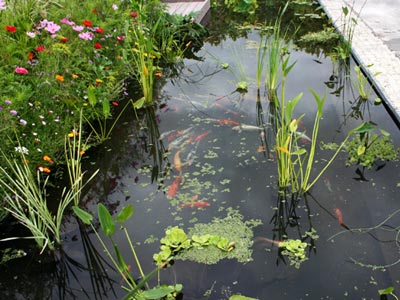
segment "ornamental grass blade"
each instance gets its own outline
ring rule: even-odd
[[[111,215],[105,206],[101,203],[99,204],[98,205],[98,214],[101,227],[103,231],[106,236],[109,236],[114,234],[116,230],[115,224],[113,220]]]

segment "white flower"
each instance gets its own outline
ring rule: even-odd
[[[25,147],[21,146],[17,146],[19,147],[15,147],[15,151],[19,153],[21,153],[25,155],[28,155],[29,154],[29,150]]]

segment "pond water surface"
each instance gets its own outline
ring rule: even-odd
[[[338,222],[333,210],[340,209],[345,224],[352,229],[374,227],[399,208],[398,196],[399,170],[398,162],[387,162],[383,167],[365,170],[355,165],[345,167],[346,153],[342,153],[311,190],[309,195],[293,202],[284,203],[278,196],[276,157],[268,118],[269,102],[263,94],[257,102],[256,75],[256,50],[249,41],[259,41],[258,33],[254,31],[247,36],[234,41],[228,38],[217,46],[206,44],[200,55],[203,61],[185,60],[179,77],[169,80],[159,89],[157,108],[144,110],[136,121],[133,114],[125,114],[109,142],[90,154],[89,168],[101,170],[83,199],[84,207],[93,212],[100,201],[115,213],[128,203],[135,207],[134,217],[126,224],[146,272],[153,269],[152,255],[159,250],[159,240],[168,226],[179,226],[186,230],[198,223],[209,223],[215,218],[226,218],[233,209],[245,221],[258,220],[260,224],[253,227],[249,260],[240,262],[235,259],[225,259],[213,265],[177,260],[173,266],[162,272],[162,283],[183,283],[185,299],[228,299],[231,294],[242,294],[259,299],[378,299],[378,290],[391,286],[400,291],[400,265],[377,270],[355,264],[388,265],[399,259],[400,255],[396,239],[400,219],[397,214],[379,229],[361,233],[346,231]],[[1,299],[115,299],[124,295],[120,288],[121,278],[99,256],[106,257],[94,235],[78,228],[72,216],[66,224],[64,252],[57,261],[29,257],[9,263],[2,274]],[[361,116],[351,116],[352,107],[358,96],[335,63],[322,55],[316,56],[292,48],[291,60],[297,62],[287,80],[287,99],[293,98],[300,92],[305,93],[294,115],[304,115],[300,130],[310,135],[316,108],[309,87],[321,95],[327,93],[319,136],[319,141],[340,143],[349,131],[361,123]],[[308,259],[297,269],[278,253],[278,249],[269,240],[286,238],[306,240],[311,246],[307,250]],[[363,103],[362,117],[390,133],[396,147],[400,144],[398,129],[382,105],[374,105],[372,94],[369,102]],[[314,177],[334,152],[318,148]],[[128,245],[122,233],[115,238],[128,261],[132,261]],[[234,92],[238,81],[245,81],[250,84],[247,93]],[[247,130],[237,125],[263,126],[264,130]],[[339,88],[341,79],[345,87],[338,96],[332,92]],[[220,66],[225,63],[230,65],[226,70]],[[182,166],[177,168],[177,156]],[[105,269],[96,267],[96,262]],[[89,252],[95,248],[98,253]]]

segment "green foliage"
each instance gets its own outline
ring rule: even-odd
[[[258,6],[257,0],[224,0],[225,5],[229,8],[233,10],[234,12],[243,13],[254,14]]]
[[[308,259],[305,253],[305,250],[307,246],[307,243],[303,242],[302,241],[297,239],[295,240],[290,239],[282,242],[279,242],[279,248],[282,248],[281,253],[286,256],[287,256],[290,262],[290,265],[294,265],[298,270],[300,267],[301,263],[305,262]]]
[[[376,161],[393,161],[398,159],[398,154],[399,150],[395,150],[393,142],[387,135],[380,135],[373,133],[371,134],[359,134],[355,135],[352,139],[347,142],[344,149],[348,154],[348,158],[346,164],[348,167],[351,164],[358,164],[367,168],[371,169]]]
[[[356,76],[356,78],[352,78],[352,83],[353,85],[356,89],[359,94],[360,98],[363,100],[368,100],[372,91],[372,87],[369,83],[367,78],[364,75],[361,69],[361,66],[355,66],[354,68]],[[374,77],[378,76],[381,72],[377,72],[373,74]],[[373,66],[374,65],[368,65],[367,68],[369,68]]]
[[[389,133],[384,130],[380,129],[376,133],[376,125],[371,122],[366,122],[349,132],[348,137],[353,136],[352,139],[347,138],[340,148],[336,143],[320,144],[323,149],[335,150],[337,151],[342,149],[343,151],[348,153],[348,158],[346,162],[346,166],[350,166],[352,164],[357,164],[365,167],[371,169],[377,161],[394,161],[398,159],[398,154],[400,150],[394,148],[394,144],[390,137]]]
[[[189,260],[207,264],[214,264],[224,258],[235,259],[243,263],[251,261],[252,252],[251,248],[253,244],[253,228],[261,224],[260,220],[250,220],[244,221],[242,215],[237,211],[229,209],[228,214],[225,218],[215,218],[210,224],[203,224],[199,223],[194,225],[194,227],[189,229],[189,234],[192,238],[192,242],[195,246],[177,255],[175,259]],[[203,243],[198,243],[201,239]]]
[[[241,295],[233,295],[231,296],[230,296],[229,300],[258,300],[255,298],[253,298]]]
[[[185,253],[190,252],[194,249],[201,250],[203,251],[208,249],[208,246],[213,246],[218,249],[225,252],[229,252],[233,250],[235,243],[231,242],[227,239],[223,237],[216,235],[204,234],[206,235],[193,235],[191,239],[189,239],[185,232],[181,229],[177,227],[173,227],[173,228],[166,230],[166,236],[160,240],[161,244],[161,251],[153,256],[153,259],[156,261],[157,265],[161,265],[166,262],[176,257],[181,258],[181,255],[185,256]]]
[[[386,287],[388,288],[378,290],[379,296],[380,294],[380,299],[387,299],[386,295],[391,295],[394,299],[398,300],[398,298],[394,293],[394,287]]]

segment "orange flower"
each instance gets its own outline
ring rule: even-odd
[[[58,81],[63,82],[64,81],[64,77],[61,75],[57,74],[55,77]]]
[[[54,162],[48,155],[44,155],[43,157],[43,161],[44,160],[50,163],[51,164],[55,163]]]
[[[40,172],[49,173],[52,171],[50,169],[46,167],[38,166],[38,169]]]
[[[162,77],[162,73],[160,72],[156,72],[155,75],[156,77],[161,78]]]

